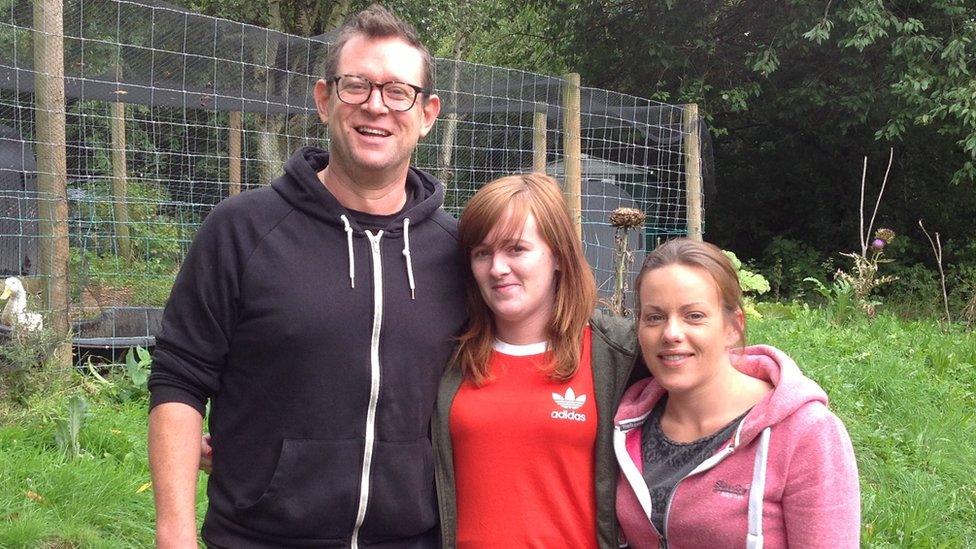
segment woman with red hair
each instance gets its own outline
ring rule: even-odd
[[[596,291],[594,279],[557,183],[543,174],[526,174],[500,178],[487,184],[470,200],[460,218],[459,241],[467,260],[467,301],[470,318],[467,330],[461,335],[454,363],[445,374],[438,397],[434,431],[443,542],[445,547],[617,547],[614,495],[617,474],[611,444],[612,414],[635,365],[633,322],[594,314]]]

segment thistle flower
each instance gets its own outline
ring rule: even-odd
[[[875,238],[871,244],[871,248],[876,251],[880,251],[884,248],[886,244],[885,240],[879,238]]]
[[[896,235],[894,231],[890,229],[886,228],[879,228],[874,235],[874,239],[883,241],[885,245],[890,244]],[[874,243],[871,244],[874,245]]]
[[[634,208],[621,207],[614,210],[609,217],[610,224],[615,227],[621,229],[635,229],[643,226],[646,216],[642,211]]]

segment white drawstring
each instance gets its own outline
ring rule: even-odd
[[[410,218],[405,218],[403,223],[404,231],[404,246],[402,253],[405,258],[408,281],[411,294],[411,299],[415,301],[415,281],[412,266],[412,259],[409,240],[409,230]],[[355,288],[355,263],[353,243],[353,229],[345,214],[340,216],[341,221],[342,220],[347,239],[347,246],[349,266],[349,275],[351,288]]]
[[[405,217],[403,226],[404,228],[404,247],[402,253],[404,255],[406,262],[406,266],[409,286],[411,293],[411,300],[415,299],[415,283],[414,279],[409,241],[409,227],[410,219]]]
[[[346,216],[341,214],[340,219],[343,221],[347,238],[347,244],[349,267],[349,275],[351,286],[351,288],[355,288],[355,267],[353,245],[353,230]]]
[[[767,459],[770,434],[771,430],[768,426],[761,433],[760,443],[755,456],[753,475],[749,496],[748,515],[747,549],[763,549],[763,529],[762,524],[764,491],[765,487]]]

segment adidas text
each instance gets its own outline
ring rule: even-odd
[[[563,410],[559,411],[551,411],[551,418],[556,419],[561,419],[577,421],[583,422],[586,421],[586,415],[582,414],[569,410]]]

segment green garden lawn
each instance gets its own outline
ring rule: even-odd
[[[786,350],[809,376],[818,381],[829,394],[832,409],[845,421],[856,448],[862,488],[862,542],[865,547],[976,547],[976,335],[957,328],[944,333],[934,322],[906,322],[884,314],[872,320],[855,318],[835,326],[822,311],[793,306],[769,308],[765,319],[750,323],[749,341],[768,343]],[[20,403],[0,403],[0,547],[150,547],[153,543],[153,503],[146,457],[147,398],[120,373],[105,384],[88,375],[74,374],[70,380],[37,388]],[[81,457],[68,457],[56,443],[56,422],[67,417],[69,397],[83,394],[90,405],[80,435]],[[205,507],[205,475],[201,475],[199,512]]]

